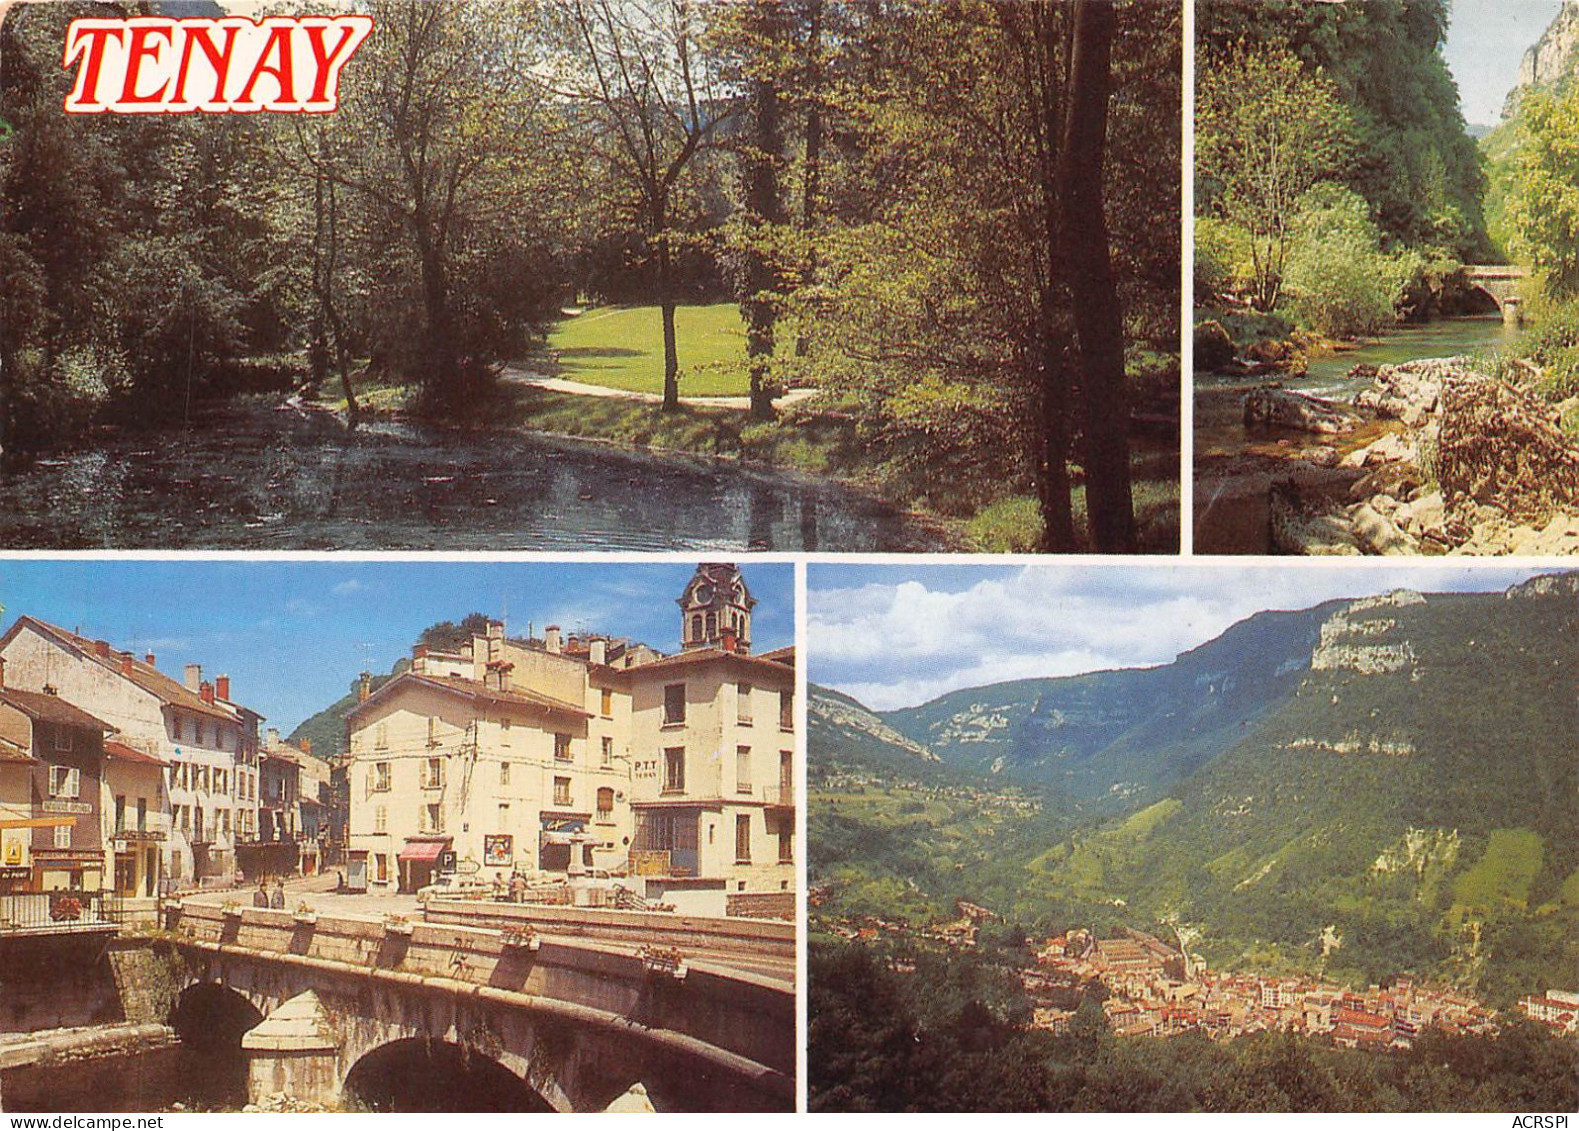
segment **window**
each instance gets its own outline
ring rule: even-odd
[[[751,819],[749,813],[736,816],[735,854],[737,863],[749,863],[751,859]]]
[[[664,702],[663,725],[682,725],[686,719],[686,706],[685,683],[666,685],[664,689]]]
[[[422,831],[432,833],[442,832],[443,827],[441,805],[437,803],[427,803],[422,806],[419,814]]]
[[[781,730],[794,730],[794,711],[793,690],[785,689],[779,692],[779,725]]]
[[[601,738],[601,765],[608,766],[612,764],[613,760],[613,737],[605,736]]]
[[[375,748],[381,750],[388,748],[387,722],[380,722],[376,725],[374,738]]]
[[[147,799],[140,797],[137,800],[137,821],[136,828],[140,831],[146,831],[147,827]]]
[[[716,613],[709,611],[706,615],[706,638],[710,640],[717,637],[717,620]]]
[[[612,690],[608,688],[601,689],[600,713],[604,718],[612,717],[612,709],[613,703]]]
[[[72,830],[71,825],[57,825],[53,831],[53,846],[58,849],[67,849],[71,848]]]
[[[779,801],[783,804],[790,804],[794,799],[793,752],[788,750],[780,750],[779,755]]]
[[[501,762],[499,770],[499,786],[510,786],[510,775],[511,765],[507,762]]]
[[[736,754],[736,793],[748,794],[752,792],[751,757],[751,748],[747,746],[738,746]]]
[[[737,724],[744,726],[752,725],[753,720],[752,709],[752,696],[753,688],[751,684],[743,682],[737,685]]]
[[[116,795],[114,799],[115,813],[115,820],[114,827],[116,831],[122,831],[125,827],[126,799],[124,795]]]
[[[682,792],[685,788],[685,751],[683,747],[665,749],[665,771],[663,792]]]
[[[557,732],[554,736],[554,760],[567,762],[572,760],[570,735]]]
[[[231,830],[231,810],[227,809],[219,810],[218,816],[219,820],[219,831],[227,836]]]
[[[57,724],[52,727],[53,733],[53,745],[55,750],[62,751],[71,751],[74,747],[74,733],[69,727]]]
[[[787,825],[780,829],[778,836],[778,862],[785,864],[793,863],[794,859],[793,852],[793,829]]]
[[[389,762],[379,762],[374,764],[371,787],[374,792],[388,792],[391,787],[391,768]]]
[[[387,832],[387,808],[381,805],[374,808],[374,832],[381,834]]]
[[[429,758],[425,760],[423,780],[423,788],[428,789],[442,788],[444,776],[444,760],[440,758]]]
[[[437,734],[437,719],[431,716],[426,719],[427,739],[427,746],[431,748],[438,745]]]
[[[556,806],[568,807],[572,804],[571,785],[571,779],[567,777],[555,777],[553,785],[553,799]]]
[[[80,769],[52,765],[49,769],[49,794],[53,798],[76,799],[80,793]]]
[[[614,804],[614,790],[610,787],[601,787],[597,790],[596,799],[597,814],[600,819],[606,820],[611,818]]]
[[[388,854],[374,854],[375,870],[375,881],[379,883],[387,883],[389,879]]]
[[[693,641],[700,640],[703,634],[703,622],[700,614],[696,614],[691,617],[691,638]]]

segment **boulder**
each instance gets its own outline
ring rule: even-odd
[[[1494,507],[1518,525],[1542,528],[1557,514],[1579,509],[1579,445],[1559,430],[1551,419],[1551,408],[1528,393],[1501,382],[1450,385],[1444,393],[1440,431],[1435,451],[1435,471],[1451,510],[1468,499]]]
[[[1258,425],[1327,434],[1341,434],[1353,431],[1361,423],[1357,416],[1336,403],[1312,396],[1285,390],[1263,388],[1250,391],[1245,400],[1244,421],[1247,425]]]
[[[1418,550],[1415,540],[1398,527],[1392,520],[1368,503],[1361,503],[1355,508],[1350,517],[1351,526],[1361,546],[1372,553],[1387,556],[1416,554]]]
[[[1221,324],[1214,320],[1206,320],[1194,325],[1194,364],[1197,369],[1215,372],[1232,366],[1235,360],[1236,352],[1232,338]]]

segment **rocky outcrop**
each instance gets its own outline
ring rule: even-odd
[[[1249,425],[1258,425],[1327,434],[1341,434],[1353,431],[1361,422],[1357,416],[1340,406],[1317,397],[1280,389],[1263,388],[1251,391],[1245,399],[1244,422]]]
[[[1493,506],[1521,525],[1544,526],[1559,512],[1565,512],[1579,504],[1579,447],[1559,430],[1554,410],[1528,392],[1490,378],[1475,383],[1459,382],[1446,386],[1435,464],[1436,475],[1450,506],[1459,498]]]
[[[1350,670],[1366,675],[1371,675],[1413,670],[1417,658],[1412,645],[1406,641],[1401,644],[1384,643],[1379,640],[1398,626],[1395,618],[1370,616],[1355,619],[1352,614],[1371,611],[1384,606],[1356,602],[1330,617],[1320,628],[1318,643],[1311,654],[1312,671],[1333,670]]]
[[[1551,87],[1573,71],[1579,56],[1579,1],[1566,0],[1562,8],[1537,42],[1526,51],[1521,61],[1515,86],[1506,99],[1503,111],[1504,119],[1514,112],[1522,95],[1532,88]]]
[[[925,761],[936,762],[941,760],[938,755],[926,747],[908,738],[865,709],[829,696],[812,691],[807,708],[832,725],[867,734],[881,743],[906,751]]]
[[[1509,588],[1504,595],[1509,600],[1551,597],[1579,597],[1579,573],[1567,573],[1563,574],[1545,574]]]

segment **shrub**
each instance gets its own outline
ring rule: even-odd
[[[1324,184],[1306,195],[1297,220],[1295,241],[1285,273],[1285,286],[1293,309],[1303,324],[1330,337],[1351,337],[1373,334],[1395,321],[1395,306],[1416,266],[1412,259],[1392,258],[1381,252],[1379,233],[1362,198],[1348,190]]]

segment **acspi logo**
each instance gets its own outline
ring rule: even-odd
[[[69,113],[249,113],[254,112],[323,113],[337,109],[339,73],[374,29],[374,19],[365,15],[202,19],[147,17],[123,19],[82,18],[70,23],[63,52],[63,69],[77,68],[76,81],[63,106]]]

